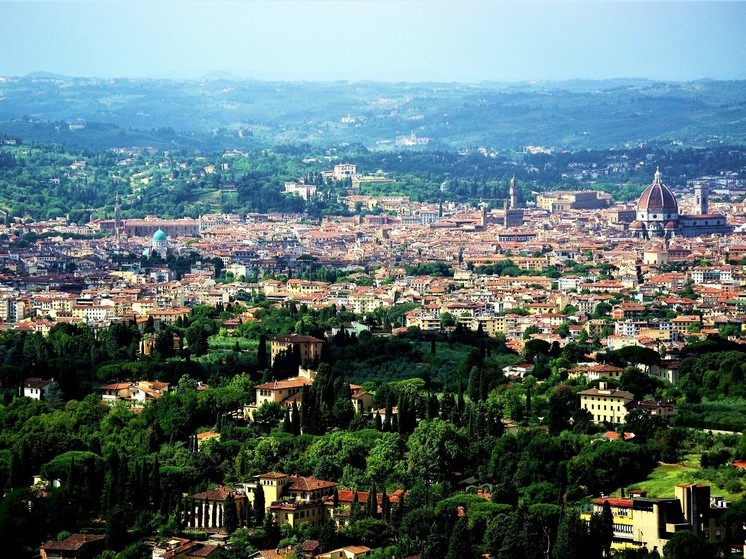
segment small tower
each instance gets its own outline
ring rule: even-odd
[[[707,190],[702,183],[697,183],[695,186],[694,196],[695,200],[695,213],[699,215],[703,215],[708,214],[708,207]]]
[[[117,192],[115,200],[114,215],[115,224],[114,222],[115,235],[115,239],[118,243],[120,239],[120,200]]]
[[[515,176],[512,176],[510,183],[509,191],[510,201],[510,209],[515,209],[518,205],[517,197],[516,184]]]

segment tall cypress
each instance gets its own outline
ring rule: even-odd
[[[296,401],[293,401],[291,409],[290,418],[292,429],[292,433],[297,436],[301,434],[300,413],[299,409],[297,405]]]
[[[367,508],[366,513],[368,517],[373,518],[377,518],[378,514],[377,491],[375,483],[373,483],[368,497]]]
[[[237,529],[239,522],[235,501],[232,495],[228,494],[225,499],[224,504],[224,527],[229,535]]]
[[[445,559],[471,559],[472,556],[471,543],[469,535],[468,520],[466,516],[462,516],[456,523],[452,531],[448,546],[448,551]]]
[[[256,351],[256,366],[257,370],[262,371],[269,368],[269,359],[267,356],[267,337],[264,333],[259,336],[259,346]]]
[[[152,496],[154,507],[158,508],[161,503],[161,488],[160,465],[158,456],[156,454],[151,472],[150,487],[150,495]]]
[[[264,492],[262,486],[258,485],[254,491],[254,502],[255,522],[255,526],[261,526],[264,520],[266,511],[265,498]]]
[[[389,497],[385,490],[382,493],[381,505],[382,513],[382,518],[385,522],[390,523],[391,521],[391,505]]]

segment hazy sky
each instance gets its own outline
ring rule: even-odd
[[[75,76],[192,78],[219,71],[263,79],[333,79],[407,81],[502,81],[585,78],[640,77],[665,80],[746,79],[746,2],[616,1],[442,1],[414,0],[265,2],[261,1],[99,1],[15,2],[0,0],[0,75],[18,76],[39,70]]]

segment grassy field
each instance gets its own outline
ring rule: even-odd
[[[715,470],[705,470],[700,467],[700,455],[696,453],[686,455],[681,463],[675,464],[668,464],[660,463],[653,471],[647,480],[636,484],[632,488],[646,490],[649,497],[665,498],[674,497],[675,486],[682,484],[703,484],[712,485],[711,494],[721,496],[730,500],[736,500],[743,497],[743,493],[729,493],[725,488],[717,486],[717,481],[721,478]]]

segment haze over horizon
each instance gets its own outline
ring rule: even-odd
[[[41,71],[71,76],[192,79],[222,71],[245,78],[292,80],[341,80],[466,82],[633,78],[673,81],[746,79],[746,2],[688,1],[513,2],[464,1],[348,2],[197,2],[187,1],[121,2],[24,2],[0,0],[0,75],[19,76]]]

